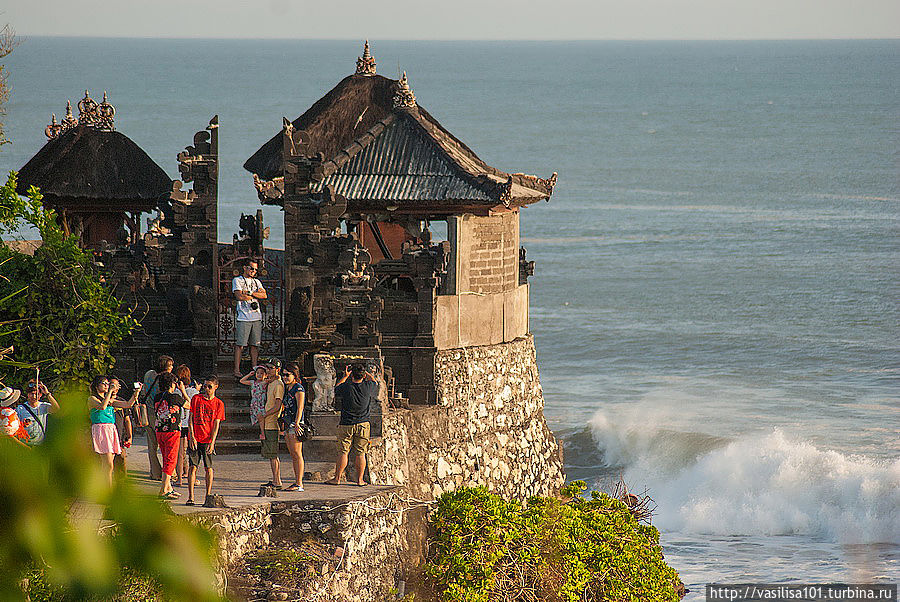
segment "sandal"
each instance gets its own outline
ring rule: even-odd
[[[295,483],[285,488],[284,487],[284,491],[289,492],[303,492],[304,488],[300,485],[296,483]]]
[[[192,499],[188,499],[185,503],[186,506],[194,506],[195,504],[194,500]]]

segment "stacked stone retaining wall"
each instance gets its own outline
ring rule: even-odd
[[[438,405],[430,407],[415,407],[410,410],[391,410],[383,416],[383,444],[370,454],[370,472],[373,482],[408,486],[414,496],[433,499],[457,487],[482,485],[504,497],[524,500],[527,496],[554,494],[564,483],[562,452],[543,415],[543,400],[532,335],[514,341],[495,345],[439,351],[434,362]]]
[[[389,410],[383,414],[382,443],[369,452],[369,473],[373,484],[396,486],[372,491],[372,495],[343,502],[279,501],[198,517],[220,534],[223,564],[230,567],[249,551],[312,537],[336,555],[307,586],[299,599],[365,602],[388,599],[401,579],[424,561],[427,514],[442,493],[464,486],[483,486],[507,498],[523,500],[532,495],[553,495],[564,483],[562,452],[543,416],[543,398],[531,335],[509,343],[437,352],[435,371],[438,405]]]

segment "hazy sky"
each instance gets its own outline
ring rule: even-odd
[[[391,39],[749,39],[816,38],[900,38],[900,0],[555,0],[547,3],[524,0],[455,0],[435,2],[427,0],[384,0],[369,2],[342,0],[81,0],[8,0],[0,10],[0,20],[10,23],[19,35],[121,36],[126,37],[193,37]]]

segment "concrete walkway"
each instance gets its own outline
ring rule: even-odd
[[[269,461],[256,454],[215,455],[213,493],[222,495],[227,505],[232,508],[245,507],[273,501],[302,501],[339,503],[367,498],[377,493],[393,489],[390,485],[370,485],[362,487],[346,484],[338,486],[305,481],[303,492],[277,491],[277,497],[257,497],[261,485],[271,479]],[[158,492],[160,482],[149,479],[149,462],[146,443],[142,436],[138,436],[128,453],[128,474],[132,481],[143,490],[154,495]],[[181,515],[199,513],[220,512],[218,508],[206,508],[202,506],[205,499],[205,488],[204,471],[202,466],[198,468],[194,494],[195,506],[184,505],[188,494],[186,482],[180,487],[175,487],[182,497],[169,502],[173,511]],[[283,484],[287,486],[294,482],[293,471],[289,456],[281,455],[281,475]],[[305,472],[326,474],[333,469],[333,464],[318,462],[306,464]]]

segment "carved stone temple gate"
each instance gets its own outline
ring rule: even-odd
[[[257,260],[259,269],[257,276],[267,293],[267,299],[259,303],[263,317],[262,324],[262,341],[260,347],[260,356],[282,356],[284,352],[284,251],[265,248],[264,243],[268,233],[264,227],[262,211],[258,210],[255,216],[242,214],[240,221],[241,231],[239,235],[235,235],[232,244],[219,244],[217,272],[217,354],[230,357],[233,352],[236,323],[236,305],[232,287],[232,279],[242,274],[243,264],[249,259]]]

